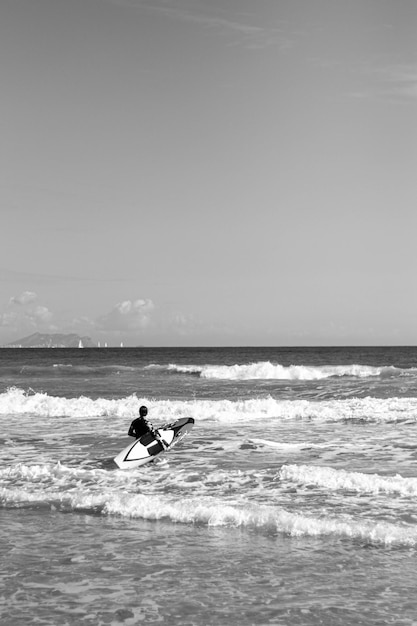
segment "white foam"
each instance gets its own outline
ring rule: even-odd
[[[50,417],[65,416],[72,417],[115,416],[127,417],[137,413],[139,405],[145,400],[134,395],[118,400],[100,398],[96,400],[82,396],[74,398],[69,398],[53,396],[41,392],[35,393],[26,391],[15,386],[0,395],[0,415],[29,415]]]
[[[203,524],[209,526],[222,526],[226,527],[255,529],[298,537],[332,536],[354,538],[387,544],[395,543],[415,546],[417,543],[417,529],[388,523],[361,522],[351,519],[342,520],[325,517],[321,518],[288,512],[280,507],[260,505],[247,505],[226,504],[214,498],[185,499],[168,501],[164,497],[136,495],[132,497],[124,495],[118,495],[105,503],[103,513],[122,515],[126,517],[136,517],[156,520],[167,519],[171,521],[189,524]]]
[[[154,400],[134,395],[117,399],[98,398],[94,400],[88,397],[68,398],[51,396],[45,393],[29,393],[14,387],[0,394],[0,415],[55,417],[85,418],[103,416],[129,418],[136,417],[140,404],[149,405],[152,421],[168,421],[179,417],[190,416],[200,421],[213,420],[232,423],[243,420],[274,419],[290,420],[313,419],[328,421],[341,421],[352,420],[388,422],[402,421],[417,422],[417,398],[351,398],[314,401],[306,400],[281,400],[269,397],[233,401],[229,400]]]
[[[9,485],[40,485],[44,488],[50,485],[56,490],[57,488],[67,490],[75,486],[88,485],[96,488],[105,485],[127,485],[130,478],[130,472],[109,472],[100,468],[88,469],[77,467],[68,467],[58,462],[32,465],[27,465],[23,463],[19,463],[15,465],[0,469],[0,481]]]
[[[280,442],[258,438],[252,438],[248,440],[255,444],[267,447],[275,448],[280,450],[287,451],[296,451],[304,449],[308,449],[317,446],[314,444],[303,442],[294,443],[290,442]]]
[[[80,510],[87,512],[150,520],[167,520],[176,523],[259,530],[264,532],[288,535],[294,537],[310,537],[329,536],[362,540],[368,542],[413,546],[417,545],[417,528],[384,522],[360,521],[349,517],[343,519],[291,513],[277,506],[228,504],[217,499],[208,497],[172,499],[166,496],[115,492],[109,492],[105,490],[86,491],[79,487],[67,491],[52,489],[46,492],[38,488],[0,488],[0,501],[11,506],[45,506],[60,510]]]
[[[31,465],[20,464],[0,471],[0,502],[6,507],[39,506],[62,510],[80,510],[93,514],[113,515],[150,520],[167,520],[177,523],[248,529],[297,537],[313,537],[324,536],[359,539],[363,541],[411,546],[417,545],[417,527],[380,521],[359,519],[351,515],[335,516],[288,512],[269,497],[268,504],[256,502],[256,491],[245,492],[245,484],[256,487],[256,481],[262,484],[263,474],[217,471],[206,477],[205,484],[196,483],[193,475],[184,471],[174,477],[162,469],[157,481],[154,472],[141,472],[140,479],[137,473],[118,470],[111,472],[101,469],[70,468],[59,464]],[[417,479],[360,474],[315,467],[286,465],[280,472],[280,479],[313,484],[318,483],[329,489],[347,489],[373,493],[383,491],[408,496],[417,494]],[[234,485],[234,496],[228,496],[224,484],[232,481]],[[192,492],[190,496],[190,477]]]
[[[381,493],[396,494],[403,496],[409,496],[413,497],[417,496],[417,478],[411,477],[402,477],[401,475],[389,476],[381,476],[377,474],[368,474],[357,472],[350,472],[343,470],[339,470],[328,467],[321,467],[306,465],[283,465],[279,473],[279,479],[309,485],[314,485],[325,488],[327,490],[345,490],[375,494]]]
[[[217,365],[183,365],[171,364],[166,368],[170,371],[187,374],[199,374],[202,378],[213,379],[238,380],[262,379],[291,380],[318,380],[333,377],[349,376],[361,378],[393,375],[399,375],[405,371],[391,366],[376,367],[356,364],[344,365],[313,366],[297,365],[284,366],[267,361],[240,365],[236,364],[231,366]]]

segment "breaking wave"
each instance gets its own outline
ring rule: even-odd
[[[214,420],[224,422],[234,422],[243,420],[270,419],[294,420],[313,419],[328,421],[346,421],[391,422],[404,421],[417,422],[417,398],[394,398],[382,399],[369,397],[321,400],[282,400],[271,397],[236,400],[157,400],[138,396],[134,394],[120,399],[92,398],[83,396],[72,398],[52,396],[45,393],[27,391],[14,387],[0,394],[0,415],[30,415],[44,417],[65,417],[82,418],[107,416],[128,418],[137,415],[140,404],[147,404],[151,410],[152,420],[164,420],[187,416],[193,417],[197,420]]]
[[[197,494],[193,483],[193,494],[178,498],[171,495],[151,492],[152,486],[143,481],[142,493],[128,492],[132,479],[132,473],[120,471],[90,470],[49,464],[32,466],[20,465],[0,471],[0,504],[7,508],[38,507],[62,511],[80,511],[92,514],[110,515],[151,520],[165,520],[176,523],[237,528],[298,537],[310,537],[331,536],[347,539],[357,539],[368,542],[409,546],[417,546],[417,528],[413,526],[365,519],[361,520],[349,515],[338,517],[327,514],[291,512],[278,505],[268,505],[245,501],[226,501],[220,496]],[[294,467],[289,466],[282,472],[291,480],[296,479]],[[369,477],[377,482],[383,478]]]
[[[236,364],[231,366],[217,365],[185,365],[171,364],[166,367],[168,371],[182,374],[197,375],[202,378],[211,379],[236,380],[251,380],[255,379],[266,380],[319,380],[334,377],[355,377],[360,378],[403,375],[416,370],[405,370],[391,366],[376,367],[363,365],[343,365],[315,366],[297,365],[285,366],[267,361],[241,365]],[[164,367],[155,365],[148,367]]]
[[[382,493],[395,494],[406,497],[417,497],[417,478],[413,477],[402,477],[401,475],[391,476],[382,476],[375,474],[368,474],[357,472],[350,472],[343,470],[326,467],[319,467],[304,465],[283,465],[279,473],[279,479],[285,480],[305,485],[312,485],[324,488],[328,490],[344,490],[355,491],[359,493],[376,494]]]

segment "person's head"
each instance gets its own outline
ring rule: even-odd
[[[139,414],[141,417],[145,417],[147,415],[148,411],[146,406],[141,406],[139,409]]]

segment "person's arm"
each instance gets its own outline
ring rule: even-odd
[[[163,438],[160,433],[159,430],[155,428],[150,424],[151,429],[152,427],[152,432],[154,435],[157,441],[161,444],[164,449],[168,449],[168,445]]]
[[[128,436],[136,437],[136,434],[134,424],[134,420],[129,427]]]

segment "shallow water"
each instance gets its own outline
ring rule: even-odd
[[[0,573],[2,581],[4,602],[2,623],[20,625],[29,623],[46,624],[133,624],[138,623],[231,624],[414,624],[417,607],[414,590],[415,570],[415,552],[392,548],[382,550],[356,541],[346,542],[332,539],[294,538],[229,528],[207,528],[203,526],[136,520],[71,513],[71,519],[55,510],[3,511],[2,517],[9,530],[7,541],[2,536]]]
[[[0,474],[0,576],[3,592],[0,609],[1,625],[40,624],[48,625],[161,623],[166,624],[314,624],[417,624],[415,595],[417,530],[417,390],[416,349],[280,350],[274,349],[170,350],[5,350],[0,352],[0,418],[2,422]],[[127,443],[126,431],[142,402],[148,404],[152,421],[157,424],[182,416],[190,415],[197,420],[193,429],[176,448],[139,470],[119,471],[112,459]]]

